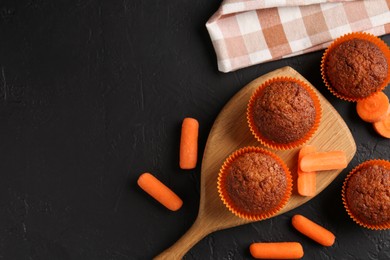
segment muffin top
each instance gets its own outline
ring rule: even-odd
[[[390,219],[390,170],[381,165],[369,165],[353,173],[347,183],[346,192],[345,194],[348,207],[352,214],[359,220],[364,223],[374,225],[389,223]]]
[[[295,81],[276,81],[265,87],[255,101],[253,108],[253,119],[255,126],[264,137],[274,142],[282,144],[287,144],[298,140],[304,137],[314,125],[316,116],[316,111],[314,102],[307,90]]]
[[[249,152],[241,155],[235,159],[227,170],[226,181],[226,189],[229,197],[234,205],[234,206],[247,213],[254,214],[262,214],[276,209],[280,204],[285,195],[287,187],[287,177],[282,165],[271,156],[266,154],[254,152]]]
[[[326,74],[330,81],[332,86],[336,91],[344,96],[352,98],[364,98],[380,90],[381,84],[383,84],[387,76],[388,66],[386,58],[384,54],[377,45],[367,40],[359,39],[351,39],[338,45],[329,52]]]

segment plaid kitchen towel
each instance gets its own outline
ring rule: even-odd
[[[364,31],[379,36],[390,32],[390,0],[225,0],[217,11],[206,24],[210,36],[217,56],[218,67],[220,71],[225,72],[233,71],[241,68],[264,62],[297,55],[326,48],[335,38],[350,32]]]

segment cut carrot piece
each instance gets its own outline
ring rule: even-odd
[[[304,172],[308,172],[328,170],[342,169],[346,168],[348,164],[345,153],[344,151],[330,151],[328,152],[317,152],[305,155],[299,162],[300,169]]]
[[[382,136],[386,138],[390,138],[390,106],[385,117],[380,121],[373,123],[373,126],[376,132]]]
[[[297,187],[298,193],[302,196],[306,196],[311,197],[315,195],[316,193],[316,172],[310,172],[304,173],[306,172],[302,172],[298,175],[297,182]]]
[[[324,246],[331,246],[334,244],[335,240],[335,235],[331,232],[323,227],[319,225],[305,217],[301,215],[295,215],[292,219],[292,225],[300,232],[318,243]]]
[[[269,242],[265,243],[252,243],[250,246],[250,252],[253,257],[259,259],[297,259],[302,258],[304,254],[303,249],[301,244],[297,242]]]
[[[385,93],[383,92],[379,92],[372,96],[357,102],[356,109],[358,114],[361,119],[367,122],[373,123],[381,120],[386,115],[389,105],[389,100]]]
[[[303,172],[298,166],[297,173],[297,190],[300,195],[305,196],[314,196],[316,192],[316,172]],[[298,157],[298,163],[302,158],[303,156],[316,152],[316,147],[311,145],[306,145],[300,149]]]
[[[192,169],[196,167],[197,160],[198,144],[198,136],[199,124],[197,120],[192,118],[184,118],[182,125],[181,135],[180,148],[180,157],[179,164],[181,169]]]
[[[140,187],[151,196],[167,208],[173,211],[180,209],[183,203],[181,199],[170,189],[166,186],[150,173],[144,173],[139,176],[137,183]]]

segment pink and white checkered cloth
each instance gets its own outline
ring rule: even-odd
[[[206,24],[210,36],[217,56],[219,71],[228,72],[260,63],[310,52],[325,48],[336,38],[344,34],[351,32],[365,31],[378,36],[390,33],[390,0],[225,0],[217,11]]]

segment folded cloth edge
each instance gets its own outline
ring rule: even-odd
[[[333,37],[319,44],[308,46],[308,47],[293,51],[284,55],[278,56],[267,57],[259,61],[253,62],[247,58],[250,54],[249,52],[243,56],[238,56],[231,58],[226,59],[220,58],[224,56],[222,52],[228,51],[225,45],[224,48],[221,48],[221,43],[226,45],[226,43],[222,41],[219,41],[219,46],[216,46],[214,39],[214,33],[219,30],[217,23],[217,21],[222,22],[219,20],[224,18],[223,10],[221,10],[222,5],[215,14],[207,21],[206,26],[212,41],[214,49],[215,49],[217,56],[218,69],[222,72],[228,72],[232,71],[257,64],[294,56],[320,50],[325,48],[337,37]],[[361,30],[348,30],[336,36],[340,36],[343,34],[351,32],[356,32],[361,31],[368,32],[376,36],[380,36],[386,34],[390,32],[390,13],[387,9],[382,16],[382,23],[377,26],[373,26],[372,28],[364,28]],[[377,0],[379,2],[381,1],[388,4],[386,6],[390,6],[390,0]],[[316,4],[322,6],[330,3],[330,2],[334,3],[336,1],[325,1],[329,3],[321,4]],[[231,12],[227,17],[233,16],[239,14]],[[220,31],[216,33],[223,38]],[[244,13],[250,11],[239,12],[241,16],[243,12]],[[244,59],[246,58],[245,62],[239,61]],[[296,0],[295,2],[301,2],[303,1]],[[314,0],[314,1],[321,2],[321,1]],[[359,1],[364,2],[364,0]]]
[[[209,20],[206,24],[212,22],[217,19],[224,15],[232,14],[236,14],[241,12],[279,7],[296,6],[300,6],[317,4],[324,3],[331,3],[342,2],[357,1],[355,0],[288,0],[274,1],[256,0],[252,1],[232,0],[226,0],[222,2],[222,3],[216,13]]]

